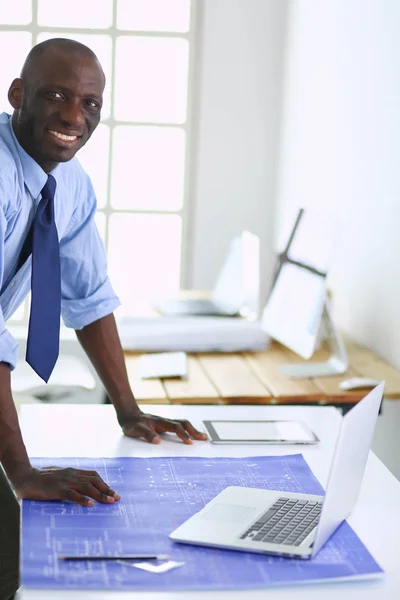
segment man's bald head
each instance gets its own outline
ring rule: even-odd
[[[56,53],[62,56],[74,55],[78,55],[84,58],[90,59],[96,62],[103,74],[105,83],[105,76],[100,63],[95,53],[87,46],[75,40],[64,38],[52,38],[34,46],[29,53],[24,63],[20,76],[25,85],[29,85],[30,81],[34,78],[39,64],[45,58],[48,53]]]
[[[100,121],[105,81],[104,73],[96,56],[90,48],[74,40],[59,38],[54,38],[39,44],[32,49],[25,62],[20,77],[14,80],[9,89],[8,98],[14,110],[12,121],[14,131],[21,146],[46,172],[51,172],[59,162],[66,162],[72,159],[77,151],[87,142]]]

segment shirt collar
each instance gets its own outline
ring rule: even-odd
[[[12,126],[12,119],[10,116],[9,123],[10,131],[15,143],[18,154],[21,162],[24,178],[24,182],[30,193],[35,200],[38,196],[46,183],[48,175],[40,166],[22,147],[18,141]],[[53,177],[57,171],[57,167],[52,172]]]

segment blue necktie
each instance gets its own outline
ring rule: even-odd
[[[56,186],[56,182],[53,176],[49,174],[47,182],[41,192],[42,197],[39,203],[31,229],[32,239],[32,268],[31,291],[31,306],[26,356],[26,360],[41,378],[47,382],[57,360],[59,352],[60,313],[61,305],[61,286],[59,240],[54,215],[54,197]]]

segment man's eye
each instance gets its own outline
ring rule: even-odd
[[[87,104],[90,108],[99,109],[100,109],[100,107],[99,103],[94,100],[87,100]]]
[[[63,99],[63,95],[61,93],[53,91],[51,91],[47,93],[48,96],[55,99]]]

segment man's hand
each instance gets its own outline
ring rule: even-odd
[[[186,420],[171,420],[143,413],[138,407],[131,389],[126,369],[124,354],[118,334],[114,316],[110,314],[76,331],[77,337],[99,375],[107,393],[116,410],[120,426],[126,436],[136,438],[143,438],[148,442],[157,444],[161,442],[160,434],[168,432],[174,433],[186,444],[192,444],[191,438],[198,440],[206,440],[208,436],[199,432]]]
[[[13,480],[13,484],[18,497],[35,500],[66,500],[74,502],[83,506],[94,506],[93,499],[99,502],[106,503],[113,503],[121,497],[105,483],[96,471],[84,470],[69,468],[48,467],[41,469],[31,468],[27,473]]]
[[[190,422],[186,420],[173,420],[167,419],[153,415],[143,413],[140,411],[128,417],[119,419],[120,424],[125,435],[134,438],[143,438],[149,443],[157,444],[161,442],[159,434],[169,432],[175,433],[185,444],[192,444],[192,438],[196,440],[207,440],[207,435],[196,430]]]

